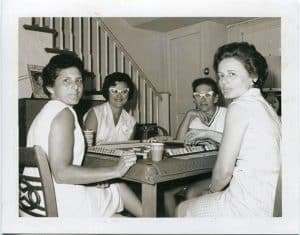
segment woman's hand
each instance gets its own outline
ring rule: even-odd
[[[116,173],[118,177],[122,177],[129,169],[130,167],[136,163],[137,158],[135,154],[133,153],[129,155],[127,155],[120,157],[120,159],[116,167],[115,168]]]
[[[179,127],[177,132],[176,139],[179,140],[184,141],[186,133],[187,133],[190,124],[193,119],[197,118],[201,119],[199,120],[206,125],[209,121],[209,120],[206,114],[200,111],[200,110],[199,110],[194,109],[190,110],[186,113],[184,118]]]
[[[199,114],[200,112],[199,110],[193,109],[191,110],[190,110],[186,113],[188,114],[186,114],[190,121],[196,118],[200,118],[201,121],[203,120],[201,118],[203,118],[201,114]]]
[[[196,118],[199,118],[203,124],[204,123],[205,125],[209,125],[208,124],[210,120],[210,119],[206,113],[199,111],[201,110],[192,109],[194,110],[189,110],[187,114],[188,115],[189,115],[190,120],[192,120]]]
[[[184,143],[188,145],[194,145],[196,140],[200,138],[208,138],[208,132],[207,130],[199,129],[193,129],[189,131],[188,131],[185,137]]]

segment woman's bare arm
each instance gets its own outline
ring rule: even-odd
[[[57,183],[72,184],[85,184],[98,182],[120,177],[125,174],[130,167],[136,162],[136,156],[133,155],[121,157],[117,165],[112,167],[105,167],[91,168],[72,165],[73,157],[74,135],[74,117],[69,109],[64,109],[55,117],[51,125],[51,128],[49,136],[49,148],[48,150],[50,166]]]
[[[222,137],[223,133],[211,130],[203,129],[190,129],[185,136],[185,143],[193,145],[194,141],[195,141],[200,138],[209,138],[219,143],[221,142]]]
[[[96,115],[93,109],[91,109],[87,114],[86,118],[84,122],[84,125],[85,129],[95,130],[93,131],[97,132],[98,123]]]
[[[134,126],[131,134],[129,138],[129,140],[133,140],[135,136],[136,130],[136,123],[135,126]]]
[[[233,172],[235,165],[241,146],[248,123],[248,117],[247,113],[241,105],[237,104],[232,104],[228,110],[225,121],[225,124],[223,136],[215,166],[213,170],[211,188],[211,192],[220,191],[224,189],[228,184],[232,178]]]
[[[207,132],[206,137],[211,139],[219,143],[220,143],[222,139],[223,133],[216,131],[210,130],[206,130]]]
[[[197,117],[198,117],[198,111],[196,110],[189,110],[185,115],[185,116],[178,129],[176,137],[177,140],[181,140],[184,141],[185,137],[186,134],[189,128],[189,125],[191,121],[192,120]]]

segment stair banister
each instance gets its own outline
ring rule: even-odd
[[[170,95],[166,93],[159,93],[140,67],[134,60],[108,27],[104,23],[101,18],[92,18],[88,17],[80,18],[64,18],[56,17],[54,18],[34,18],[32,21],[33,26],[24,25],[24,28],[38,31],[51,33],[54,35],[52,48],[46,48],[46,52],[57,53],[66,52],[64,53],[74,52],[82,59],[87,70],[92,72],[95,75],[93,87],[99,92],[103,84],[103,79],[107,74],[118,71],[127,73],[132,79],[138,91],[136,102],[132,107],[136,107],[129,112],[135,116],[136,120],[141,123],[145,123],[156,122],[169,130],[169,99]]]

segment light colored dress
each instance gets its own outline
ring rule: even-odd
[[[113,184],[106,188],[100,188],[89,186],[66,184],[57,184],[53,178],[55,190],[59,217],[104,217],[111,216],[114,214],[123,210],[123,202],[120,196],[118,184]],[[62,102],[55,100],[50,100],[43,108],[34,120],[29,130],[27,138],[27,146],[30,147],[34,145],[40,145],[48,156],[48,138],[50,131],[52,121],[63,109],[68,108],[73,113],[75,121],[74,139],[73,160],[72,164],[80,166],[83,160],[85,147],[83,134],[78,122],[76,114],[72,107],[68,106]],[[24,174],[29,175],[37,175],[38,173],[36,168],[28,168],[24,170]]]
[[[179,205],[178,210],[178,216],[196,217],[209,216],[272,216],[273,212],[277,182],[279,174],[280,165],[281,124],[277,115],[269,104],[264,99],[261,94],[259,89],[252,88],[229,105],[229,110],[231,105],[237,104],[242,106],[244,112],[246,109],[249,119],[249,123],[242,142],[240,150],[229,186],[223,191],[205,195],[186,201]]]
[[[190,122],[189,128],[192,129],[199,129],[216,131],[222,133],[223,133],[224,126],[226,113],[227,109],[224,107],[217,106],[217,108],[211,120],[208,125],[205,124],[197,117]]]
[[[109,103],[105,101],[105,103],[94,107],[91,109],[95,112],[97,119],[97,125],[96,144],[107,142],[128,141],[132,135],[136,121],[134,118],[123,109],[120,116],[118,123],[115,125],[111,108]],[[83,116],[85,121],[87,114],[90,110]]]

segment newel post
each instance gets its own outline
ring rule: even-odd
[[[159,113],[158,118],[158,125],[164,128],[170,133],[170,98],[171,94],[168,92],[159,92],[162,98],[160,100],[158,109]]]

